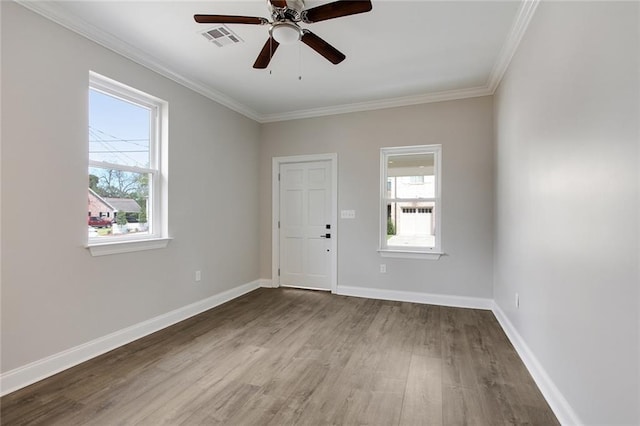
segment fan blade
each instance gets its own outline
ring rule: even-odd
[[[270,0],[270,2],[273,7],[280,8],[285,8],[287,7],[287,3],[286,0]]]
[[[239,16],[229,15],[204,15],[198,14],[194,15],[194,19],[197,23],[216,24],[248,24],[259,25],[266,24],[269,22],[266,18],[256,17]]]
[[[372,11],[372,5],[370,0],[344,0],[342,1],[337,1],[319,6],[303,11],[302,16],[302,20],[306,23],[312,23],[335,18],[356,14]]]
[[[343,61],[346,57],[345,55],[336,49],[328,43],[310,31],[305,29],[302,36],[301,41],[310,47],[318,53],[334,64],[337,64]]]
[[[255,62],[252,68],[261,69],[265,69],[269,65],[270,61],[279,45],[279,43],[274,39],[270,37],[264,45]]]

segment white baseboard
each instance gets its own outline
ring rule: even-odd
[[[465,297],[452,295],[446,295],[425,293],[401,291],[377,289],[361,287],[355,287],[338,285],[337,290],[337,294],[347,296],[359,297],[384,300],[408,302],[443,306],[491,310],[493,306],[493,300],[486,298]]]
[[[261,280],[256,280],[186,306],[88,342],[4,373],[0,375],[0,395],[5,395],[86,361],[138,339],[165,328],[257,289],[261,286]]]
[[[275,288],[277,287],[273,285],[273,280],[271,279],[260,279],[259,282],[260,287],[265,288]]]
[[[567,426],[572,425],[582,425],[584,424],[556,386],[529,347],[505,314],[499,306],[494,301],[493,308],[493,313],[522,360],[546,400],[560,423]]]

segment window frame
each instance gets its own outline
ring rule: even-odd
[[[442,250],[442,199],[441,195],[442,187],[442,144],[432,144],[430,145],[422,145],[395,147],[385,147],[380,149],[380,198],[379,247],[378,251],[382,257],[392,257],[437,260],[444,254]],[[435,203],[432,212],[435,216],[435,242],[434,247],[417,247],[389,246],[387,242],[387,208],[389,202],[402,202],[405,201],[427,201]],[[387,187],[388,175],[387,168],[389,156],[408,155],[416,155],[419,154],[434,154],[434,198],[418,198],[408,199],[387,197]]]
[[[115,237],[87,237],[87,247],[93,256],[113,254],[166,247],[168,243],[167,208],[167,133],[168,103],[156,97],[94,72],[90,71],[87,98],[89,91],[93,90],[126,102],[146,108],[150,110],[149,143],[149,167],[143,167],[99,161],[90,159],[89,146],[89,138],[87,138],[87,156],[88,160],[87,175],[91,167],[116,170],[149,175],[149,198],[147,204],[147,214],[149,229],[145,234],[134,234]],[[87,114],[90,107],[88,102]]]

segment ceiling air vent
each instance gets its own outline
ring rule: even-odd
[[[210,41],[214,43],[219,47],[222,47],[243,42],[243,41],[240,37],[227,27],[225,25],[221,25],[210,29],[201,34]]]

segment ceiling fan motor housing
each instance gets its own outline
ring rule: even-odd
[[[305,6],[304,0],[289,0],[278,2],[276,3],[282,3],[286,7],[280,7],[276,6],[269,0],[267,0],[267,4],[270,11],[272,17],[275,22],[282,22],[286,21],[299,22],[301,19],[302,12]]]

